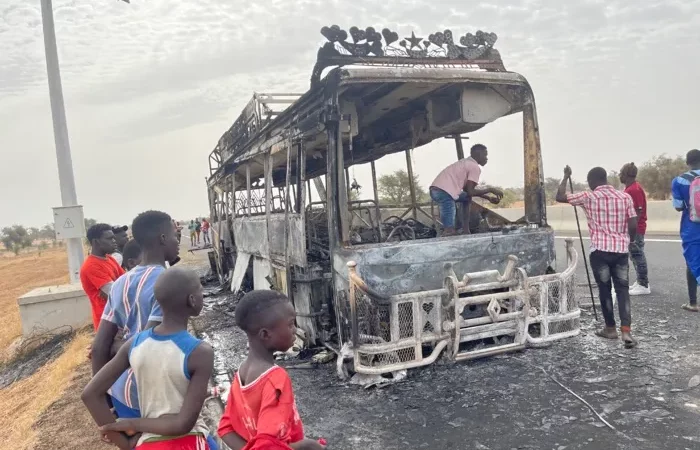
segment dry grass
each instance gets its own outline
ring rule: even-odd
[[[37,433],[32,427],[43,412],[63,395],[67,387],[71,385],[76,367],[86,362],[86,356],[85,349],[92,339],[90,333],[78,333],[72,341],[66,344],[66,349],[62,355],[42,368],[36,373],[27,379],[17,382],[0,391],[0,411],[4,411],[0,418],[0,428],[3,432],[3,440],[2,447],[20,450],[27,450],[34,449],[37,438]],[[73,417],[61,416],[53,417],[66,427],[73,428]],[[90,430],[79,430],[88,434]]]
[[[79,365],[70,384],[66,389],[64,395],[42,413],[33,427],[37,434],[33,446],[33,450],[75,449],[103,450],[115,450],[115,447],[104,443],[100,440],[95,423],[83,404],[80,398],[83,389],[91,377],[90,363],[85,362]],[[69,422],[64,418],[70,418]]]
[[[67,259],[67,254],[64,248],[44,250],[40,257],[37,253],[21,254],[17,257],[11,256],[0,258],[0,315],[3,319],[3,323],[0,329],[0,355],[17,338],[21,335],[21,325],[17,298],[36,287],[64,284],[69,282]]]

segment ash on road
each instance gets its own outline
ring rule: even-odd
[[[631,450],[654,449],[700,449],[700,386],[691,388],[700,372],[700,360],[696,352],[700,328],[700,316],[681,311],[680,306],[686,299],[684,265],[678,243],[655,242],[647,244],[653,295],[633,300],[633,332],[641,344],[634,350],[625,350],[620,342],[603,341],[593,335],[596,325],[589,307],[583,314],[581,335],[544,349],[529,349],[523,352],[466,363],[437,365],[409,372],[408,381],[379,389],[366,389],[341,383],[336,377],[333,364],[310,370],[289,368],[302,418],[309,436],[327,438],[331,448],[349,450],[410,449],[610,449]],[[231,297],[208,298],[207,310],[198,322],[198,330],[215,346],[217,381],[227,380],[226,372],[237,368],[246,356],[246,338],[234,325],[235,300]],[[583,398],[618,431],[609,430],[585,405],[543,373],[541,368]],[[581,305],[591,305],[585,289],[578,292]],[[584,283],[586,278],[581,264],[577,282]],[[557,255],[565,255],[562,242]]]

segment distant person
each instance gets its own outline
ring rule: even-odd
[[[123,255],[123,260],[122,267],[125,271],[129,271],[140,264],[142,259],[141,249],[138,243],[135,239],[130,239],[124,247],[122,255]]]
[[[188,229],[190,233],[191,246],[194,247],[196,243],[196,228],[195,221],[191,220],[189,226],[188,224]]]
[[[133,448],[132,444],[124,433],[139,435],[136,449],[151,450],[209,450],[207,439],[209,432],[201,414],[204,402],[208,395],[208,384],[213,372],[214,352],[209,344],[189,334],[187,329],[188,319],[199,315],[203,306],[203,291],[198,275],[190,270],[178,268],[166,270],[156,281],[154,291],[162,310],[162,322],[154,327],[141,332],[129,339],[120,349],[114,358],[97,373],[84,390],[82,398],[92,417],[110,442],[125,450]],[[105,398],[111,386],[130,368],[138,386],[141,417],[116,421],[110,411]]]
[[[111,255],[116,249],[116,242],[111,225],[100,223],[90,227],[87,232],[87,238],[91,247],[90,253],[80,269],[80,278],[82,286],[91,304],[93,327],[97,330],[114,281],[118,279],[124,272],[121,266]]]
[[[438,204],[440,212],[440,220],[443,226],[442,236],[451,236],[456,234],[455,224],[456,202],[462,203],[462,225],[464,234],[470,234],[470,205],[474,197],[482,197],[494,204],[498,204],[503,196],[503,191],[493,187],[478,187],[481,171],[481,166],[485,166],[488,161],[488,152],[486,146],[477,143],[471,148],[470,157],[458,161],[443,169],[432,183],[429,190],[431,199]]]
[[[129,227],[127,226],[118,226],[112,228],[114,235],[116,243],[117,249],[112,255],[117,261],[121,266],[123,262],[123,255],[122,257],[124,247],[129,240],[129,237],[127,232]]]
[[[630,243],[629,251],[636,273],[636,281],[630,288],[629,292],[631,296],[649,295],[651,292],[648,276],[648,268],[645,253],[645,236],[647,225],[647,202],[646,195],[643,188],[636,179],[638,170],[634,163],[628,163],[623,166],[620,172],[620,180],[626,187],[624,191],[632,198],[634,207],[637,214],[638,220],[637,231],[635,235],[635,239]]]
[[[200,219],[196,219],[195,222],[196,241],[197,245],[200,245],[201,243],[200,235],[201,235],[202,226],[200,221],[198,220]]]
[[[235,374],[224,413],[220,421],[218,435],[230,449],[274,449],[315,450],[325,448],[319,442],[304,439],[303,426],[297,410],[291,381],[285,369],[276,365],[274,353],[291,347],[295,339],[295,310],[287,298],[279,292],[258,290],[247,293],[238,304],[235,315],[236,325],[246,333],[249,345],[248,355]]]
[[[156,300],[154,289],[157,279],[166,269],[166,262],[177,260],[179,249],[174,226],[170,215],[159,211],[148,211],[138,215],[133,221],[132,232],[135,240],[141,248],[142,252],[141,264],[129,271],[115,282],[93,344],[92,361],[93,374],[98,373],[109,361],[123,341],[117,338],[118,333],[123,333],[123,340],[129,339],[141,331],[151,328],[162,321],[161,307]],[[111,389],[111,400],[118,418],[140,418],[138,395],[135,381],[132,373],[124,372]]]
[[[631,337],[631,307],[629,287],[629,254],[630,242],[635,240],[638,223],[633,201],[629,194],[619,191],[608,184],[606,170],[600,167],[593,168],[588,172],[587,180],[591,190],[567,195],[566,190],[572,173],[570,167],[566,166],[563,179],[558,189],[556,201],[581,207],[587,216],[591,247],[590,262],[599,291],[601,308],[605,321],[605,329],[595,331],[597,336],[608,339],[618,339],[614,314],[612,291],[613,283],[616,292],[621,325],[621,338],[626,348],[633,348],[638,343]]]
[[[173,223],[176,229],[177,239],[178,239],[178,243],[181,244],[182,231],[183,227],[178,222],[173,219]]]
[[[697,303],[697,285],[700,280],[700,150],[695,149],[687,152],[686,161],[689,171],[675,178],[672,182],[672,199],[674,208],[681,213],[680,235],[682,243],[683,253],[686,263],[686,274],[689,302],[681,307],[688,311],[695,312],[699,311]]]
[[[209,233],[210,231],[210,225],[208,221],[208,220],[203,218],[201,224],[201,228],[204,242],[205,246],[207,244],[211,244]]]

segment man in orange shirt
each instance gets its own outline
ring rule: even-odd
[[[80,274],[81,284],[89,299],[91,305],[93,324],[96,331],[100,322],[113,282],[125,272],[120,265],[111,255],[117,248],[115,237],[111,226],[107,224],[96,224],[89,228],[87,236],[91,246],[91,252],[81,267]]]

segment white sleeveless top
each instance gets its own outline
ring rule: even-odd
[[[136,381],[141,414],[142,418],[158,418],[164,415],[177,414],[181,411],[190,380],[190,374],[188,370],[188,359],[190,354],[202,342],[185,331],[169,335],[157,335],[151,328],[138,334],[135,338],[129,353],[129,359]],[[191,433],[200,433],[206,437],[209,432],[203,420],[200,415]],[[178,436],[167,437],[144,433],[139,441],[139,445],[147,441],[170,439]]]

